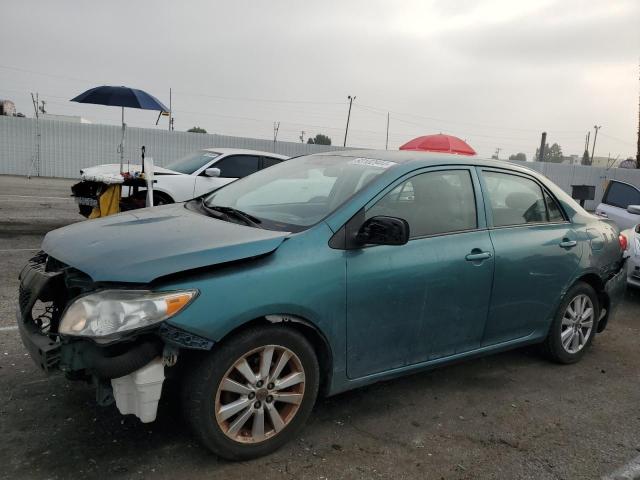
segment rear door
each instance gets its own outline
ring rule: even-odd
[[[596,213],[598,215],[613,220],[618,226],[622,230],[632,227],[640,222],[640,215],[631,214],[626,210],[629,205],[640,205],[640,191],[632,185],[612,180],[608,185],[601,204],[597,206]]]
[[[491,238],[495,252],[495,275],[487,324],[482,344],[486,346],[523,338],[548,327],[548,320],[559,297],[573,277],[578,268],[583,246],[555,198],[533,177],[512,171],[482,168],[481,174]]]
[[[210,167],[220,169],[220,177],[207,177],[204,169],[196,178],[194,194],[194,198],[208,192],[258,171],[260,167],[261,157],[257,155],[251,155],[240,154],[236,155],[230,155],[222,158],[213,163]]]

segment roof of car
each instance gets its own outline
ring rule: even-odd
[[[247,149],[225,148],[211,147],[209,148],[203,148],[200,150],[228,155],[229,154],[236,154],[259,155],[266,156],[274,158],[285,159],[291,158],[288,156],[274,153],[270,152],[260,151]]]
[[[366,150],[353,150],[325,152],[315,155],[333,155],[349,157],[358,157],[369,158],[393,162],[400,164],[405,164],[414,163],[418,166],[457,165],[465,165],[484,166],[500,168],[511,168],[515,170],[520,169],[540,175],[540,173],[524,165],[503,160],[488,159],[476,156],[471,156],[452,154],[432,152],[401,150]]]

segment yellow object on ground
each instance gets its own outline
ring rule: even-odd
[[[98,205],[94,207],[89,217],[90,219],[104,217],[121,212],[120,211],[121,184],[113,184],[107,186],[100,195],[98,201]]]

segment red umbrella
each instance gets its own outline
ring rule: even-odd
[[[451,135],[439,134],[418,137],[401,146],[399,150],[430,151],[472,156],[476,155],[476,151],[464,141],[457,137]]]

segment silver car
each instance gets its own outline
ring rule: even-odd
[[[633,287],[640,288],[640,224],[634,227],[624,231],[622,233],[628,240],[628,247],[627,252],[628,258],[627,262],[628,284]]]
[[[599,216],[613,220],[621,230],[631,228],[640,223],[640,190],[634,185],[616,180],[611,180],[608,184],[601,203],[597,207],[595,213]]]

